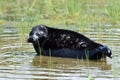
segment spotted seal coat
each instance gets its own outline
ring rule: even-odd
[[[33,27],[29,34],[28,42],[32,43],[37,53],[37,55],[41,55],[40,54],[49,56],[50,55],[52,56],[74,58],[86,58],[86,53],[89,53],[87,54],[92,56],[87,56],[91,59],[99,59],[103,57],[107,57],[105,56],[111,57],[111,51],[108,47],[95,42],[94,41],[79,33],[69,30],[60,29],[54,28],[49,27],[45,25],[38,25],[34,27]]]

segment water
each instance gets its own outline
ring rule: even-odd
[[[120,28],[118,27],[112,27],[111,24],[109,28],[108,26],[110,25],[103,25],[106,27],[98,31],[98,29],[95,29],[93,25],[90,26],[85,28],[83,34],[100,43],[108,45],[112,50],[113,56],[113,58],[112,59],[108,58],[106,60],[96,61],[92,61],[75,59],[61,58],[55,57],[39,56],[35,56],[36,53],[35,52],[31,44],[29,44],[26,42],[27,36],[27,34],[22,34],[18,33],[18,29],[14,27],[7,25],[3,25],[0,29],[0,80],[50,80],[48,79],[57,80],[88,80],[89,76],[93,78],[93,80],[120,80],[120,55],[119,56],[120,50]],[[71,27],[67,29],[77,29],[76,27],[72,26]],[[21,38],[22,35],[25,38]]]

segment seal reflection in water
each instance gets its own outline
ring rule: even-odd
[[[70,69],[72,68],[70,67],[75,68],[75,70],[77,70],[76,67],[80,68],[80,66],[82,70],[84,65],[84,67],[87,67],[87,68],[84,69],[88,69],[88,62],[87,60],[82,60],[84,59],[79,60],[79,64],[80,63],[77,67],[76,64],[77,62],[78,64],[78,60],[77,59],[67,58],[63,58],[65,59],[58,57],[51,57],[53,58],[46,56],[36,56],[33,58],[32,65],[34,66],[46,68],[49,68],[47,67],[51,65],[47,64],[49,63],[53,65],[55,66],[50,68],[59,69],[65,69],[63,68],[67,69],[71,68]],[[89,60],[89,66],[90,70],[92,66],[92,70],[94,66],[95,70],[97,66],[97,69],[103,70],[105,70],[103,71],[108,70],[106,71],[111,70],[111,64],[108,64],[106,59],[101,59],[103,60],[96,60],[98,61],[94,60]]]
[[[38,25],[34,27],[33,27],[29,34],[28,42],[33,44],[34,48],[37,53],[37,55],[39,55],[52,56],[58,57],[71,58],[88,59],[97,59],[106,58],[106,56],[111,58],[111,54],[112,54],[110,49],[107,46],[103,45],[100,44],[95,42],[83,35],[79,33],[73,31],[61,29],[51,28],[45,25]]]

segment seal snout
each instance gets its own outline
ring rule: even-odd
[[[34,41],[34,39],[30,37],[27,39],[28,44],[29,43],[35,42]]]

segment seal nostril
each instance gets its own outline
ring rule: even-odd
[[[27,42],[33,42],[34,40],[32,38],[28,38]]]

